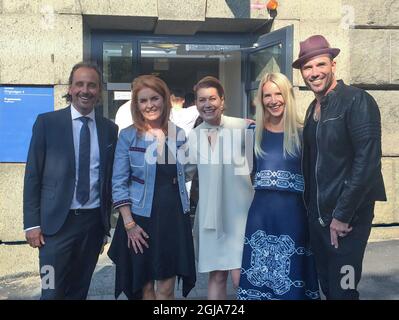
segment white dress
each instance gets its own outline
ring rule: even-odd
[[[244,136],[247,125],[246,121],[242,119],[222,116],[220,126],[212,126],[204,122],[190,133],[189,140],[190,161],[194,158],[197,165],[199,180],[199,200],[196,213],[194,227],[194,242],[198,267],[198,272],[208,272],[218,270],[230,270],[240,268],[241,263],[247,214],[254,194],[249,175],[250,164],[246,160],[252,160],[252,146],[247,146],[249,158],[245,158],[245,141]],[[216,134],[211,147],[208,141],[208,134],[213,130]],[[237,152],[242,155],[237,157]]]

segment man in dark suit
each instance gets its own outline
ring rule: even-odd
[[[101,74],[96,65],[85,62],[73,66],[69,80],[69,89],[66,98],[71,105],[64,109],[39,115],[34,125],[26,167],[24,185],[24,227],[28,243],[34,248],[39,248],[39,256],[42,281],[42,299],[86,299],[92,275],[104,242],[105,235],[109,235],[110,224],[109,220],[111,209],[111,181],[113,160],[118,131],[117,126],[94,110],[101,96]]]

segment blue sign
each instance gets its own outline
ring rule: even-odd
[[[53,87],[24,87],[0,86],[0,162],[26,162],[29,145],[32,133],[32,128],[38,114],[48,112],[54,110],[54,91]]]

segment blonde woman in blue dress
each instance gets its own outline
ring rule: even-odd
[[[317,276],[313,256],[310,250],[306,211],[303,203],[302,196],[304,185],[301,167],[301,122],[297,113],[292,85],[285,75],[278,73],[271,73],[265,75],[261,82],[258,90],[256,112],[254,182],[255,195],[249,211],[246,229],[240,283],[238,290],[238,299],[258,300],[291,299],[319,299]]]

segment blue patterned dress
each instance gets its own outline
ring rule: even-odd
[[[236,298],[244,300],[270,300],[279,299],[288,300],[319,299],[318,282],[313,256],[309,249],[309,241],[306,212],[302,200],[302,194],[304,183],[300,165],[300,158],[283,157],[283,133],[275,133],[265,130],[262,139],[262,149],[266,152],[265,156],[255,159],[255,174],[254,181],[255,195],[248,214],[245,237],[240,282]]]

